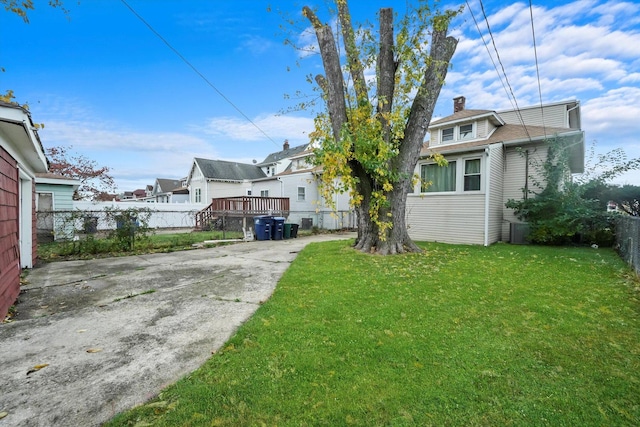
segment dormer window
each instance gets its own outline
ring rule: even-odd
[[[440,143],[444,144],[454,142],[471,140],[475,138],[475,125],[471,123],[457,126],[453,126],[448,128],[443,128],[441,131],[441,139]]]
[[[447,128],[442,130],[442,142],[453,141],[454,139],[454,129],[452,126],[451,128]]]
[[[473,137],[473,124],[468,124],[466,125],[461,125],[459,128],[460,136],[459,140],[465,140],[472,139]]]

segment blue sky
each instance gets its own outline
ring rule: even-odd
[[[34,120],[46,126],[40,133],[44,146],[73,146],[73,150],[109,167],[121,192],[154,183],[155,178],[179,178],[187,175],[193,157],[241,161],[263,160],[269,153],[280,150],[286,138],[293,146],[306,143],[312,127],[313,112],[281,113],[293,104],[284,94],[313,93],[305,77],[322,71],[318,55],[304,56],[282,42],[288,36],[301,44],[313,42],[299,13],[303,5],[324,7],[325,1],[214,0],[210,1],[126,0],[129,5],[209,82],[205,81],[119,0],[67,0],[68,16],[38,0],[28,23],[4,11],[0,12],[0,72],[0,92],[12,89],[20,103],[28,102]],[[640,157],[640,4],[636,1],[532,1],[542,103],[573,99],[581,101],[582,121],[588,146],[595,141],[597,154],[622,147],[629,158]],[[511,108],[512,102],[501,84],[468,7],[450,28],[459,43],[433,119],[452,114],[452,97],[465,95],[467,108],[500,110]],[[529,2],[486,0],[482,1],[506,75],[520,107],[540,104]],[[403,15],[408,0],[351,1],[353,21],[374,21],[379,7],[391,7]],[[490,41],[479,1],[468,1],[485,38]],[[633,171],[615,182],[640,185],[640,173]],[[299,22],[284,33],[281,28],[287,16]],[[320,12],[321,20],[330,21],[330,15]]]

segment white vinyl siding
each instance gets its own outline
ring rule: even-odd
[[[490,244],[501,240],[508,241],[503,238],[502,233],[503,215],[504,207],[502,193],[503,195],[504,167],[504,150],[501,144],[495,144],[490,147],[488,162],[489,162],[486,173],[490,176],[488,184],[489,190],[488,211],[488,225],[487,242]]]
[[[407,216],[408,232],[411,238],[417,241],[433,241],[460,244],[484,244],[484,194],[475,193],[468,194],[442,195],[431,195],[427,197],[422,197],[418,195],[409,195],[407,199]]]
[[[541,180],[538,167],[534,164],[540,164],[547,154],[547,145],[539,144],[534,146],[530,146],[526,149],[529,153],[529,158],[528,179],[526,171],[526,154],[515,147],[508,147],[505,151],[505,159],[503,197],[503,205],[510,199],[521,200],[523,197],[523,189],[527,182],[529,190],[539,193],[542,190],[536,186],[531,176]],[[503,219],[507,222],[503,231],[503,239],[508,231],[508,223],[515,222],[521,222],[517,218],[512,210],[504,207]],[[529,197],[534,197],[530,193]]]
[[[563,103],[554,105],[545,105],[543,111],[539,106],[520,109],[520,114],[515,111],[499,112],[499,116],[508,124],[512,124],[521,125],[520,115],[524,123],[528,125],[554,127],[569,127],[568,108],[572,107],[572,103]],[[544,124],[543,122],[544,115]]]

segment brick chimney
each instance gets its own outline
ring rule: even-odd
[[[456,113],[464,110],[465,108],[465,104],[466,98],[463,96],[458,96],[460,97],[453,98],[454,104],[454,113]]]
[[[283,146],[283,150],[288,150],[290,147],[289,143],[287,139],[285,139],[284,142]]]

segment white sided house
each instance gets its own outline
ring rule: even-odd
[[[189,199],[190,203],[203,204],[208,205],[213,198],[234,197],[251,195],[252,181],[266,176],[262,169],[256,165],[227,161],[195,158],[187,178],[187,185],[189,192]]]
[[[549,139],[555,139],[570,152],[570,173],[582,173],[584,168],[584,133],[581,129],[580,102],[575,100],[566,101],[506,111],[480,110],[466,110],[464,97],[454,98],[454,114],[432,122],[429,127],[430,139],[423,148],[415,172],[421,179],[407,199],[407,222],[409,234],[413,240],[488,245],[500,241],[518,243],[518,220],[511,209],[504,207],[508,199],[522,199],[525,189],[534,190],[532,176],[536,177],[537,171],[532,165],[541,163],[546,159]],[[430,156],[435,153],[441,153],[448,161],[448,166],[437,166]]]
[[[313,154],[308,144],[290,148],[289,143],[285,140],[282,151],[269,154],[265,160],[258,164],[267,176],[253,181],[252,194],[257,196],[268,197],[288,197],[290,201],[290,212],[287,222],[299,224],[302,229],[309,229],[314,226],[326,229],[337,229],[353,227],[355,223],[347,194],[336,195],[335,204],[335,213],[324,201],[319,190],[321,168],[312,165],[309,159]]]
[[[187,177],[179,180],[174,179],[156,178],[151,195],[152,198],[155,203],[189,203],[189,191],[187,187]]]

